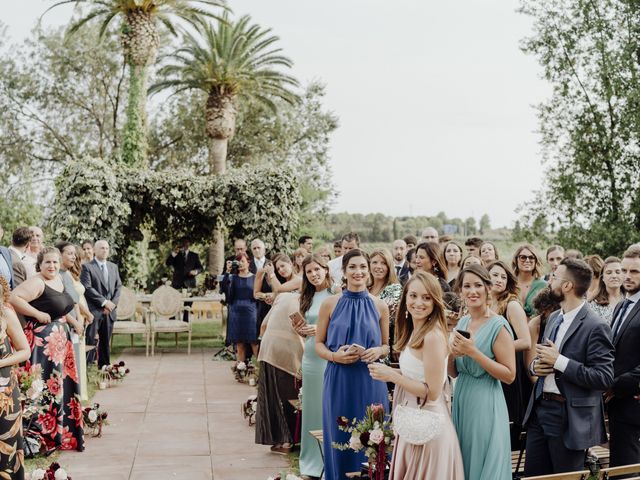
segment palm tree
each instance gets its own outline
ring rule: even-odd
[[[110,25],[117,17],[121,22],[121,38],[125,59],[129,66],[129,90],[126,122],[124,132],[121,156],[123,161],[131,165],[147,166],[147,141],[146,104],[148,68],[155,60],[159,45],[159,25],[164,26],[172,35],[177,36],[177,31],[171,17],[176,17],[185,21],[197,29],[205,25],[204,17],[220,20],[219,16],[201,7],[226,8],[223,0],[61,0],[50,7],[47,12],[57,6],[70,3],[91,5],[90,10],[68,28],[68,34],[73,34],[92,20],[102,19],[99,32],[99,39],[103,38],[108,31]]]
[[[280,39],[272,35],[270,30],[251,23],[250,16],[243,16],[236,22],[231,21],[226,13],[216,29],[209,23],[202,30],[202,39],[187,33],[184,39],[184,46],[167,57],[167,62],[158,72],[161,80],[150,88],[151,94],[169,88],[175,93],[196,88],[206,93],[206,128],[209,144],[209,162],[210,174],[223,174],[226,170],[228,142],[234,135],[239,101],[253,100],[266,104],[275,114],[276,108],[273,98],[279,98],[292,104],[298,101],[298,96],[290,89],[299,85],[296,79],[282,72],[280,67],[289,68],[293,65],[291,60],[281,54],[281,49],[273,45]],[[222,272],[224,246],[221,228],[216,228],[209,252],[209,270],[213,273]]]

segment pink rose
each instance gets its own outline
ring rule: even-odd
[[[370,435],[369,440],[375,444],[380,444],[383,440],[384,442],[384,434],[382,430],[378,429],[375,429],[370,432]]]

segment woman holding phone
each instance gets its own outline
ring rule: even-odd
[[[468,315],[461,318],[453,334],[452,343],[453,358],[449,360],[449,375],[457,378],[453,398],[452,418],[460,441],[466,480],[492,479],[499,480],[510,480],[512,476],[510,454],[510,442],[508,410],[500,382],[512,384],[516,375],[515,349],[512,333],[507,321],[490,310],[490,291],[492,283],[488,271],[482,266],[472,265],[463,269],[458,279],[457,289],[466,305]]]
[[[327,362],[316,354],[315,347],[315,340],[316,328],[320,307],[324,300],[333,295],[330,290],[331,282],[329,271],[326,261],[322,256],[315,254],[305,258],[302,264],[303,275],[301,292],[299,302],[300,317],[294,323],[294,327],[299,334],[305,338],[304,352],[302,360],[302,377],[303,381],[302,408],[301,447],[299,462],[300,475],[311,477],[321,477],[324,467],[322,453],[316,440],[310,435],[309,431],[322,429],[322,392],[324,372]]]
[[[350,434],[339,430],[336,419],[343,416],[347,418],[362,418],[368,405],[378,403],[388,412],[387,385],[383,382],[372,379],[366,364],[385,357],[389,354],[388,338],[389,320],[389,310],[385,303],[368,292],[367,287],[370,277],[370,266],[368,254],[358,249],[352,249],[342,257],[342,268],[346,282],[346,289],[339,295],[328,297],[320,306],[316,336],[316,354],[329,362],[325,370],[322,399],[325,466],[325,479],[330,480],[343,480],[347,472],[359,471],[361,462],[365,461],[364,453],[358,453],[351,450],[341,451],[331,447],[334,442],[343,443],[348,442]],[[358,346],[365,348],[361,354],[356,353]]]

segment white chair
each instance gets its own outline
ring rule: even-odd
[[[145,321],[144,308],[142,316],[138,316],[137,311],[139,306],[136,294],[128,288],[123,287],[121,291],[119,300],[116,311],[117,317],[113,327],[113,335],[123,334],[131,336],[131,346],[134,346],[134,334],[143,334],[145,342],[145,355],[148,356],[149,352],[150,331],[149,326]]]
[[[182,295],[176,290],[168,286],[161,286],[153,292],[151,301],[150,314],[151,344],[151,355],[154,356],[155,352],[155,346],[156,334],[163,333],[174,333],[176,346],[178,346],[178,333],[184,332],[188,333],[188,355],[190,355],[191,348],[192,328],[190,309],[189,307],[184,307]],[[186,309],[188,313],[188,322],[182,321],[182,313]]]

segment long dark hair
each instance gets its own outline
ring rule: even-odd
[[[492,293],[493,298],[495,299],[498,305],[497,314],[505,315],[508,303],[514,300],[518,301],[518,297],[520,290],[517,281],[517,279],[509,266],[504,261],[498,260],[488,264],[487,271],[490,273],[493,267],[501,267],[505,272],[507,277],[507,281],[505,290],[499,294]]]
[[[442,279],[446,282],[448,274],[448,270],[442,253],[438,244],[431,242],[421,242],[416,248],[416,256],[419,249],[420,250],[424,250],[431,261],[434,265],[432,274],[437,277]]]
[[[300,306],[300,311],[304,316],[310,308],[317,290],[315,286],[311,284],[307,278],[305,271],[307,264],[316,263],[326,271],[326,277],[323,285],[324,289],[329,288],[332,282],[331,281],[328,265],[324,258],[317,254],[313,254],[305,257],[301,266],[302,270],[302,282],[301,293],[299,298]]]
[[[432,329],[439,328],[443,334],[444,338],[448,338],[447,324],[442,291],[438,279],[433,275],[429,273],[418,271],[408,280],[404,287],[398,308],[395,322],[396,326],[396,340],[393,347],[395,351],[402,351],[407,345],[412,348],[416,349],[421,348],[425,337]],[[433,302],[433,310],[425,323],[421,326],[412,340],[412,336],[414,330],[412,317],[407,308],[407,297],[409,286],[415,282],[420,282],[430,296]]]
[[[621,263],[621,260],[617,257],[612,256],[606,258],[603,263],[601,270],[601,274],[599,278],[598,287],[597,291],[591,300],[600,305],[605,306],[609,305],[609,295],[606,286],[604,282],[604,272],[608,264],[615,263]],[[622,295],[625,291],[623,286],[619,287]]]

